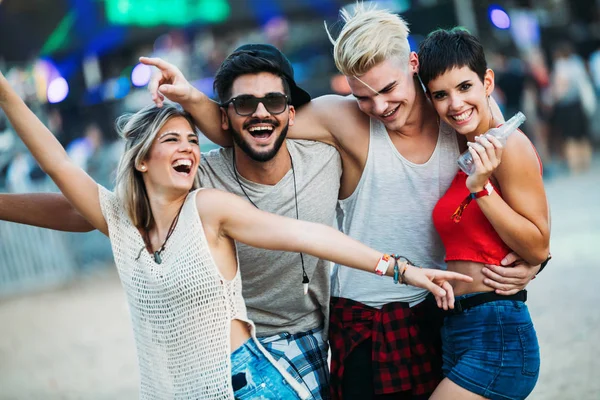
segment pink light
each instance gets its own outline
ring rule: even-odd
[[[489,17],[493,25],[500,29],[508,29],[511,24],[510,18],[507,13],[503,9],[499,8],[490,8]]]
[[[145,86],[149,83],[152,73],[151,67],[144,64],[138,63],[133,69],[131,75],[131,81],[134,86],[139,87]]]
[[[66,98],[69,92],[69,87],[67,82],[64,78],[60,77],[51,81],[48,86],[47,95],[48,101],[52,104],[62,102]]]

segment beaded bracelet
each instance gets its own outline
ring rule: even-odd
[[[399,255],[392,254],[391,257],[395,258],[394,269],[394,284],[402,283],[400,284],[406,284],[405,278],[405,274],[409,266],[415,266],[408,258],[403,256]],[[398,262],[400,260],[406,264],[403,268],[401,272],[400,271]]]

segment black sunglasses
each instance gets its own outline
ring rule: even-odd
[[[287,95],[280,93],[271,93],[261,98],[250,95],[240,95],[220,104],[220,106],[226,108],[231,103],[233,103],[235,111],[239,116],[248,116],[253,114],[256,110],[259,103],[262,103],[268,112],[274,115],[283,113],[289,103]]]

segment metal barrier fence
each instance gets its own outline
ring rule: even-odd
[[[67,234],[23,225],[0,222],[0,297],[64,283],[72,279],[77,269],[73,252],[70,251],[66,238]]]
[[[67,283],[80,273],[92,268],[105,267],[111,263],[112,255],[109,241],[101,232],[81,233],[67,233],[0,221],[0,298],[12,295],[56,286]],[[45,182],[33,191],[48,191],[54,189]]]

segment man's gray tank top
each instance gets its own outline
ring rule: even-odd
[[[457,172],[457,160],[459,150],[455,131],[449,125],[441,124],[435,149],[429,160],[423,164],[415,164],[404,158],[394,146],[383,123],[371,118],[368,158],[362,175],[357,187],[351,196],[338,202],[337,214],[339,227],[344,233],[381,252],[403,255],[417,265],[427,268],[445,269],[445,252],[442,242],[433,225],[432,211],[436,203],[448,188]],[[332,296],[351,299],[376,308],[392,302],[409,302],[412,306],[423,300],[429,292],[420,288],[392,283],[392,279],[338,265],[335,265],[332,275]]]
[[[303,254],[305,268],[310,280],[308,295],[303,295],[301,259],[299,253],[264,250],[237,243],[238,256],[242,280],[242,288],[249,319],[255,323],[258,336],[268,336],[285,332],[294,334],[327,325],[329,313],[330,281],[330,262]],[[286,140],[287,147],[292,157],[296,178],[297,205],[300,219],[333,226],[341,176],[341,160],[338,152],[334,147],[318,142],[299,140]],[[276,185],[265,185],[253,182],[238,175],[240,182],[247,194],[260,210],[296,219],[296,204],[293,173],[291,169]],[[227,191],[247,199],[236,179],[233,167],[233,153],[232,148],[214,150],[201,156],[200,179],[202,187],[211,187]]]

